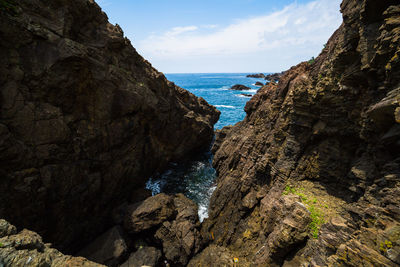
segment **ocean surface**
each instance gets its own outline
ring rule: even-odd
[[[215,129],[220,129],[228,125],[233,125],[245,118],[244,105],[251,98],[242,94],[246,94],[254,95],[260,87],[254,85],[257,81],[265,83],[265,79],[251,78],[246,78],[247,73],[216,73],[210,74],[205,73],[201,74],[166,74],[167,79],[198,96],[203,98],[209,103],[222,112],[219,120],[215,126]],[[199,217],[201,221],[208,216],[208,207],[211,195],[215,189],[215,182],[216,174],[215,170],[212,166],[212,156],[211,152],[207,152],[186,163],[171,163],[170,168],[164,173],[151,177],[147,183],[147,188],[151,190],[153,195],[162,192],[169,194],[182,193],[197,203],[199,207]],[[241,91],[229,90],[234,84],[242,84],[252,88],[249,90]]]

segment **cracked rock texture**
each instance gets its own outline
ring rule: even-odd
[[[65,255],[53,248],[48,244],[44,244],[41,237],[36,233],[25,229],[17,233],[17,228],[1,218],[0,223],[0,266],[6,266],[21,267],[26,266],[49,267],[47,266],[58,267],[72,266],[81,267],[98,267],[105,266],[90,261],[81,257],[74,257]]]
[[[96,236],[112,226],[111,211],[122,203],[144,199],[143,186],[148,177],[166,166],[168,162],[181,160],[203,149],[207,149],[213,137],[213,124],[218,120],[219,112],[204,100],[171,83],[136,52],[118,25],[109,24],[107,17],[93,0],[1,0],[10,7],[0,11],[0,23],[0,217],[8,220],[19,227],[25,227],[36,231],[48,241],[67,251],[76,251]]]
[[[400,6],[397,0],[344,0],[341,7],[344,22],[333,35],[315,62],[306,62],[293,67],[282,76],[278,84],[271,83],[261,88],[245,107],[247,115],[244,121],[218,131],[213,149],[215,155],[213,163],[218,173],[218,186],[211,199],[210,216],[202,225],[202,235],[209,245],[190,262],[190,266],[207,265],[237,261],[240,266],[399,266],[400,262],[400,122]]]

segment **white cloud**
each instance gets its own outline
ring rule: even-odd
[[[219,71],[250,71],[250,66],[264,68],[259,70],[269,71],[274,65],[276,69],[280,68],[287,68],[296,63],[303,57],[309,57],[314,56],[321,50],[322,46],[333,32],[340,24],[342,20],[339,11],[340,0],[318,0],[305,4],[292,4],[278,11],[262,16],[239,20],[225,27],[210,27],[200,26],[176,27],[164,33],[157,35],[152,35],[140,42],[137,48],[141,53],[163,71],[207,71],[207,67],[196,70],[192,62],[191,66],[185,67],[189,59],[202,61],[206,58],[210,59],[209,64],[214,67],[220,66]],[[242,64],[241,68],[232,69],[231,63],[225,68],[222,61],[228,61],[232,62],[234,58],[238,59],[237,64]],[[270,55],[270,62],[254,64],[254,60],[265,58],[265,55]],[[177,67],[172,69],[171,63]],[[248,57],[248,64],[244,61]]]
[[[184,27],[175,27],[173,28],[169,31],[165,33],[164,37],[167,38],[175,37],[175,36],[188,32],[194,31],[198,29],[198,27],[196,26],[188,26]]]

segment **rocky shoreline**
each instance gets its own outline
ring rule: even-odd
[[[17,266],[143,266],[400,266],[400,87],[400,6],[398,1],[344,0],[341,6],[343,23],[314,62],[304,62],[277,76],[270,76],[268,80],[280,79],[263,86],[245,107],[247,115],[243,121],[215,132],[213,167],[217,170],[217,187],[211,198],[209,218],[200,224],[196,204],[181,194],[149,196],[143,185],[152,173],[163,170],[169,161],[185,159],[209,147],[213,137],[213,126],[220,114],[214,107],[170,82],[135,51],[118,26],[111,25],[97,4],[90,0],[20,1],[4,0],[8,7],[0,15],[0,52],[5,64],[0,66],[0,173],[2,177],[0,184],[0,265]]]

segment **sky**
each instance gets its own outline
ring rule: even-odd
[[[218,73],[279,72],[319,54],[329,38],[342,22],[340,11],[340,0],[156,0],[96,0],[108,16],[111,23],[119,24],[138,52],[160,71],[166,73]]]

